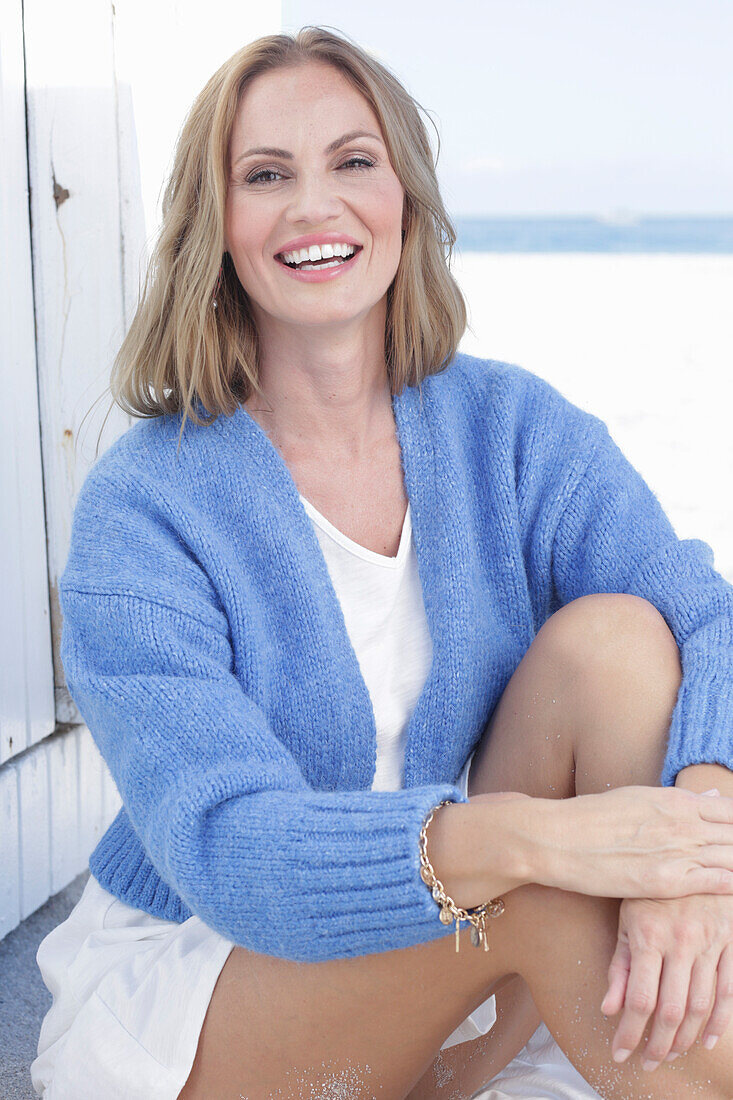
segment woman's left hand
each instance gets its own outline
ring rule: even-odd
[[[621,1062],[620,1052],[633,1052],[640,1042],[652,1012],[655,1020],[642,1056],[644,1069],[653,1069],[671,1053],[674,1057],[690,1049],[704,1026],[703,1043],[712,1050],[711,1038],[721,1036],[733,1016],[733,896],[702,894],[673,899],[625,899],[621,903],[617,946],[608,970],[609,986],[600,1009],[606,1015],[614,1015],[624,1009],[613,1043],[613,1057]]]

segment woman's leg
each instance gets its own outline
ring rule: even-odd
[[[497,1020],[488,1034],[441,1050],[430,1067],[409,1095],[409,1100],[465,1100],[495,1077],[523,1048],[542,1022],[526,982],[518,975],[509,975],[495,990]]]
[[[703,1093],[708,1100],[728,1100],[733,1093],[733,1042],[724,1035],[713,1052],[691,1050],[686,1057],[646,1075],[638,1067],[639,1058],[618,1067],[609,1056],[614,1027],[600,1013],[607,968],[615,942],[619,902],[530,885],[508,893],[505,915],[490,924],[490,952],[470,948],[467,935],[457,955],[452,936],[407,949],[315,964],[296,963],[234,948],[221,973],[206,1016],[193,1069],[179,1100],[261,1100],[348,1095],[356,1099],[402,1100],[422,1087],[421,1100],[446,1094],[435,1081],[430,1092],[423,1087],[446,1036],[509,975],[522,974],[540,1011],[565,1053],[603,1096],[670,1100]],[[577,770],[578,792],[631,783],[657,783],[676,687],[670,669],[672,650],[652,607],[631,597],[597,596],[575,601],[552,616],[539,632],[507,686],[472,765],[469,792],[503,789],[550,797],[572,797]],[[608,682],[609,713],[602,719],[599,707]],[[632,641],[641,650],[634,661],[627,656]]]
[[[682,675],[678,647],[661,614],[645,600],[624,594],[599,594],[578,599],[560,609],[544,625],[507,686],[475,754],[469,774],[469,794],[515,789],[543,799],[593,793],[625,785],[659,785],[670,722]],[[552,891],[552,901],[543,887],[536,887],[565,928],[558,929],[554,920],[537,927],[535,944],[541,949],[528,955],[522,972],[534,997],[519,989],[510,1027],[516,1041],[528,1039],[534,1030],[531,1006],[535,1004],[566,1055],[602,1096],[733,1096],[733,1037],[727,1036],[720,1061],[713,1063],[698,1043],[684,1058],[646,1075],[639,1065],[651,1024],[631,1060],[630,1076],[648,1091],[631,1091],[632,1082],[612,1061],[609,1048],[620,1017],[606,1023],[598,1008],[607,987],[607,968],[615,946],[618,903]],[[486,1037],[454,1047],[440,1054],[409,1100],[432,1100],[433,1096],[451,1097],[449,1089],[436,1087],[438,1081],[447,1081],[446,1061],[453,1081],[465,1074],[466,1096],[477,1086],[475,1047],[487,1061],[487,1081],[506,1064],[496,1026]],[[549,967],[531,968],[557,951],[558,935],[574,937],[578,950],[558,984]],[[577,925],[563,918],[563,899],[575,902]],[[567,782],[557,784],[557,762],[562,759]],[[607,909],[603,920],[598,923],[599,904]]]

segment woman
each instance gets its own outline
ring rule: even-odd
[[[429,142],[415,103],[389,71],[344,37],[308,28],[258,40],[223,65],[199,96],[181,133],[157,247],[141,303],[117,362],[116,398],[141,418],[91,469],[77,503],[69,557],[62,581],[63,661],[69,687],[118,785],[124,806],[90,858],[91,876],[76,910],[39,947],[38,962],[53,999],[32,1071],[36,1093],[53,1097],[377,1097],[464,1097],[496,1078],[543,1021],[578,1072],[562,1096],[725,1098],[733,1088],[730,947],[733,934],[733,749],[730,732],[733,590],[714,570],[707,545],[678,540],[652,493],[616,447],[603,424],[524,368],[455,353],[467,316],[443,252],[455,239],[439,195]],[[481,925],[481,906],[492,899],[500,916]],[[721,1036],[712,1052],[695,1039]]]

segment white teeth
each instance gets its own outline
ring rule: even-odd
[[[323,270],[338,266],[345,261],[338,259],[334,259],[331,261],[326,263],[318,264],[305,263],[297,269],[300,271],[310,271]]]
[[[298,264],[307,261],[313,262],[322,259],[329,259],[334,256],[347,257],[351,256],[356,250],[355,246],[339,242],[334,244],[315,245],[299,250],[281,253],[281,257],[284,262],[290,264]]]

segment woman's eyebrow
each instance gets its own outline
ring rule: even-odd
[[[336,151],[345,144],[359,137],[369,137],[383,144],[379,136],[371,132],[356,130],[343,135],[328,145],[324,151],[327,156]],[[249,149],[236,158],[235,164],[248,156],[257,155],[277,156],[286,159],[293,160],[293,153],[280,148],[262,146]]]

